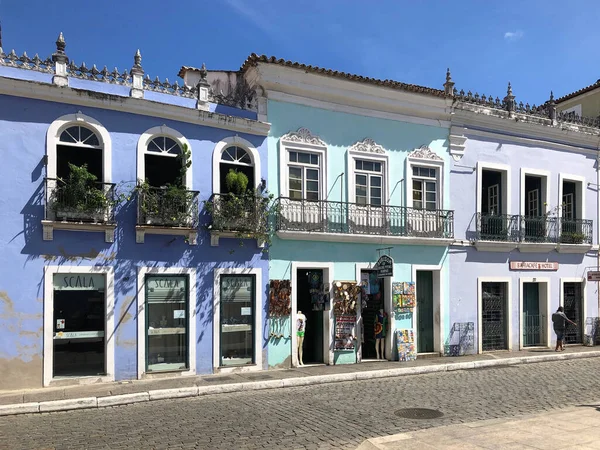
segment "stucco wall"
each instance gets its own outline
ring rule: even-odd
[[[136,150],[139,136],[151,127],[166,125],[182,133],[190,142],[193,162],[192,189],[200,191],[201,200],[207,200],[212,192],[212,153],[216,143],[227,137],[238,135],[251,142],[257,149],[261,158],[262,177],[267,178],[266,149],[265,138],[246,134],[137,115],[0,95],[0,151],[5,157],[0,169],[0,212],[2,216],[0,269],[0,389],[40,386],[42,381],[41,367],[43,334],[43,267],[48,264],[69,266],[90,265],[115,266],[115,379],[136,377],[136,275],[138,267],[183,266],[197,268],[197,298],[191,300],[197,303],[197,356],[193,363],[199,373],[211,373],[213,358],[212,314],[213,308],[213,269],[221,267],[255,267],[263,270],[262,296],[258,306],[266,323],[266,285],[269,278],[267,256],[258,249],[255,241],[246,241],[242,248],[237,239],[221,239],[218,247],[211,247],[209,234],[201,226],[197,247],[185,243],[183,237],[146,234],[144,245],[135,243],[136,210],[134,201],[125,202],[117,211],[116,218],[118,225],[114,244],[105,243],[103,233],[54,231],[54,241],[43,241],[41,223],[44,213],[43,198],[44,192],[46,132],[51,122],[64,115],[80,112],[97,120],[109,131],[112,142],[112,182],[133,184],[136,179]],[[206,224],[209,218],[201,214],[201,224]],[[266,354],[258,364],[266,363]]]

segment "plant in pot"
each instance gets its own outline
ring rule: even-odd
[[[106,220],[109,206],[111,202],[106,193],[98,183],[97,176],[89,172],[86,164],[79,166],[69,163],[69,176],[65,179],[58,179],[56,187],[53,191],[51,197],[52,208],[57,219],[62,220],[81,220],[97,222],[102,222]]]
[[[561,235],[560,241],[561,243],[570,244],[581,244],[583,243],[585,239],[585,235],[583,233],[577,232],[562,232]]]

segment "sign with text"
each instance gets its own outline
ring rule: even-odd
[[[105,276],[102,274],[64,273],[62,274],[55,274],[53,278],[53,286],[54,290],[104,290],[105,284]]]
[[[382,255],[378,260],[374,267],[376,269],[378,278],[393,277],[393,268],[394,262],[391,256],[387,255]]]
[[[559,262],[534,262],[514,261],[510,261],[510,270],[519,270],[542,271],[554,271],[558,270],[559,266]]]
[[[593,282],[593,281],[597,282],[600,281],[600,271],[588,271],[587,274],[587,280]]]

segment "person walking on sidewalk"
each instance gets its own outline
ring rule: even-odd
[[[559,306],[556,312],[552,316],[553,327],[557,337],[557,341],[555,351],[564,351],[564,337],[566,329],[566,323],[568,322],[576,326],[577,324],[569,319],[564,312],[564,308],[561,306]]]

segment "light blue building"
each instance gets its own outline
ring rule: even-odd
[[[267,179],[267,124],[257,120],[250,94],[241,109],[236,98],[214,95],[205,70],[201,70],[200,81],[192,88],[145,78],[139,51],[130,70],[123,71],[92,68],[69,61],[61,33],[55,53],[47,60],[0,50],[0,150],[6,156],[0,170],[0,185],[2,212],[0,269],[0,390],[165,376],[188,375],[268,367],[265,328],[267,321],[266,286],[269,279],[267,256],[261,247],[264,226],[255,206]],[[230,172],[247,182],[240,191],[228,178]]]
[[[296,366],[303,363],[345,364],[377,359],[397,359],[394,330],[406,330],[416,338],[413,347],[420,353],[442,353],[448,325],[446,319],[448,292],[448,246],[453,240],[453,218],[448,191],[449,156],[447,149],[448,121],[445,115],[446,99],[444,91],[388,81],[384,82],[280,60],[252,55],[240,70],[260,94],[258,100],[258,118],[271,124],[268,140],[268,184],[278,203],[274,226],[276,231],[269,251],[271,316],[269,331],[269,368]],[[403,282],[416,282],[417,302],[398,310],[391,289]],[[374,267],[381,255],[393,258],[393,274],[380,278]],[[187,84],[193,84],[194,69],[182,68],[182,75]],[[305,330],[297,330],[298,321],[303,315],[307,318]]]

